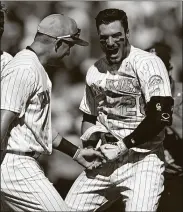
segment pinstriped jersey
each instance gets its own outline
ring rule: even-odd
[[[18,53],[8,64],[4,69],[1,76],[1,109],[5,109],[7,110],[16,112],[18,115],[11,125],[9,133],[7,138],[8,140],[8,149],[25,152],[30,151],[35,151],[41,153],[51,153],[52,149],[51,119],[51,109],[50,105],[51,91],[51,82],[44,68],[39,61],[35,53],[29,50],[25,49]]]
[[[1,65],[0,63],[1,67],[0,66],[1,70],[2,71],[6,64],[13,58],[9,53],[5,52],[3,52],[3,54],[1,56]]]
[[[142,121],[145,117],[145,108],[148,101],[149,103],[151,96],[171,96],[170,84],[168,74],[165,66],[161,59],[155,55],[132,46],[128,57],[123,60],[116,72],[112,72],[112,66],[110,66],[105,58],[102,58],[89,68],[86,77],[86,84],[83,98],[80,105],[80,109],[85,113],[96,116],[99,123],[105,126],[109,132],[119,139],[123,138],[131,133]],[[139,151],[143,151],[149,150],[163,141],[163,131],[152,141],[150,143],[149,141],[135,149]],[[98,107],[99,98],[103,98],[106,102],[100,107]]]

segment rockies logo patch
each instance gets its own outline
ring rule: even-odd
[[[163,84],[163,80],[162,77],[158,75],[155,75],[151,77],[150,78],[148,82],[148,86],[149,88],[160,84]]]

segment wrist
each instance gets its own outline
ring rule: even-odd
[[[132,136],[131,134],[127,136],[123,139],[123,141],[124,143],[128,149],[129,149],[135,146],[136,145],[136,141],[135,140]]]
[[[122,155],[126,154],[129,150],[125,144],[122,140],[121,140],[117,142],[117,144],[120,150],[120,153],[118,154]]]
[[[67,139],[63,138],[62,138],[59,145],[56,147],[56,149],[68,155],[73,158],[79,148],[75,145],[68,141]]]
[[[77,160],[78,157],[81,151],[81,150],[80,146],[76,151],[74,155],[73,156],[73,160]]]

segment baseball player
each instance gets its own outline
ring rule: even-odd
[[[41,154],[51,154],[52,147],[69,155],[84,167],[90,169],[94,159],[103,157],[100,153],[92,149],[82,149],[77,147],[58,134],[51,126],[51,107],[50,103],[51,95],[51,82],[46,72],[48,64],[52,66],[59,65],[62,58],[70,53],[70,49],[75,45],[87,46],[89,43],[79,38],[79,30],[75,21],[67,16],[57,14],[53,14],[43,19],[38,26],[38,30],[33,43],[25,49],[16,54],[14,58],[7,64],[2,73],[1,80],[1,162],[1,211],[10,211],[8,210],[19,211],[70,211],[52,184],[45,175],[37,160]]]
[[[183,150],[182,127],[182,98],[183,94],[182,89],[182,82],[178,82],[173,79],[171,74],[173,67],[171,63],[171,50],[170,46],[163,42],[154,43],[150,48],[146,50],[160,57],[164,63],[167,69],[169,76],[171,85],[172,95],[174,99],[174,111],[172,117],[173,117],[173,121],[171,126],[166,127],[164,143],[165,165],[165,180],[164,184],[165,188],[161,199],[159,207],[160,211],[183,211],[182,199],[183,195],[182,191],[183,181],[183,165],[182,156]]]
[[[0,53],[1,61],[0,59],[1,63],[0,65],[1,73],[2,71],[5,66],[12,58],[12,56],[8,53],[1,50],[0,49]],[[5,9],[1,3],[0,1],[0,39],[1,41],[4,30],[4,15]]]
[[[171,125],[172,121],[173,100],[171,96],[170,84],[166,68],[161,59],[155,55],[149,53],[133,46],[129,42],[129,35],[128,22],[126,14],[123,10],[115,9],[107,9],[100,12],[96,18],[96,25],[102,49],[106,55],[89,68],[86,77],[86,85],[84,95],[79,108],[83,111],[82,134],[81,138],[85,147],[94,147],[101,150],[108,162],[97,167],[97,160],[96,167],[92,170],[86,170],[81,173],[71,188],[66,198],[66,202],[73,211],[95,211],[107,202],[112,202],[121,196],[125,207],[125,211],[156,211],[159,199],[163,190],[164,155],[162,142],[164,137],[164,127]]]

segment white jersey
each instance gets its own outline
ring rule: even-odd
[[[46,153],[50,154],[52,151],[52,144],[51,121],[51,108],[50,104],[51,92],[51,82],[44,68],[39,61],[35,53],[29,50],[25,49],[18,53],[5,67],[1,75],[1,109],[12,111],[18,113],[18,117],[14,120],[12,124],[7,138],[8,140],[8,145],[7,149],[26,152],[31,151],[35,151],[39,153]]]
[[[3,69],[7,64],[13,57],[8,53],[7,52],[3,52],[3,54],[1,56],[1,63],[0,65],[1,73]]]
[[[99,123],[106,127],[106,129],[119,139],[123,138],[133,132],[136,127],[140,124],[145,117],[145,106],[152,96],[171,96],[170,84],[168,74],[165,66],[161,59],[155,55],[149,53],[137,48],[131,46],[130,55],[125,59],[124,59],[116,74],[112,74],[112,73],[106,59],[102,58],[89,68],[86,78],[86,86],[84,95],[79,108],[85,113],[96,116]],[[164,137],[164,133],[162,132],[151,142],[147,141],[145,144],[138,146],[140,148],[132,148],[138,151],[148,151],[152,149],[160,143],[161,143]],[[106,104],[98,110],[97,100],[96,96],[100,93],[106,96]]]

